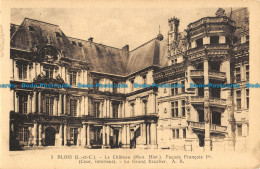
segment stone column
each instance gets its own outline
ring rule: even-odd
[[[76,117],[80,117],[81,116],[80,113],[80,102],[78,97],[77,102],[77,113]]]
[[[62,113],[62,94],[60,92],[59,96],[58,109],[58,115],[60,116]]]
[[[106,140],[107,138],[107,145],[109,148],[110,144],[110,126],[107,125],[106,129],[107,131],[106,130],[107,136]]]
[[[33,92],[32,101],[32,113],[35,114],[36,112],[36,104],[37,106],[36,101],[36,91]]]
[[[65,123],[64,128],[64,146],[68,145],[67,144],[67,127]]]
[[[38,114],[39,114],[43,113],[41,111],[41,91],[39,91],[38,96]]]
[[[83,111],[85,111],[85,115],[89,115],[88,108],[88,96],[85,96],[85,101],[84,99],[85,103],[85,107],[84,105],[85,110]]]
[[[146,128],[147,136],[147,143],[149,146],[151,142],[150,139],[150,124],[147,124]]]
[[[31,113],[31,112],[32,108],[31,110],[32,106],[32,103],[31,98],[29,93],[27,96],[28,101],[27,104],[28,111],[27,114]]]
[[[80,114],[81,118],[84,114],[84,96],[81,97],[81,103],[80,101],[81,104],[80,111],[81,113]]]
[[[14,73],[13,71],[14,75],[14,80],[18,80],[18,68],[16,62],[18,61],[14,60],[14,71],[13,69]]]
[[[9,91],[11,92],[11,111],[15,111],[15,94],[14,90]]]
[[[59,146],[62,146],[62,141],[63,137],[62,139],[63,134],[62,136],[62,130],[63,128],[62,123],[59,127],[59,144],[58,142]]]
[[[81,141],[81,146],[85,146],[86,144],[86,124],[83,124],[83,126],[81,132],[81,140],[82,142]]]
[[[78,146],[82,145],[81,138],[81,132],[82,132],[81,128],[78,128],[78,132],[77,145]]]
[[[141,133],[142,137],[142,144],[145,145],[147,140],[145,139],[147,139],[146,136],[146,125],[144,122],[142,125],[142,129]]]
[[[122,127],[122,143],[124,147],[127,143],[126,142],[126,127],[124,124]]]
[[[205,127],[205,145],[204,147],[206,151],[210,151],[211,150],[210,130],[210,104],[209,102],[210,98],[209,87],[205,87],[204,90],[204,111]],[[208,60],[206,58],[204,61],[204,83],[205,85],[209,84],[209,78],[208,74],[209,70]]]
[[[157,148],[157,133],[156,124],[157,123],[153,122],[152,121],[150,130],[151,132],[150,131],[151,139],[151,145],[156,147],[153,148]]]
[[[103,125],[102,134],[102,145],[105,146],[106,144],[106,127],[107,126]]]
[[[67,102],[66,101],[66,95],[65,93],[63,97],[64,101],[63,100],[64,105],[63,103],[64,109],[62,110],[64,110],[63,114],[66,115],[67,114],[66,107]]]
[[[126,127],[126,131],[127,135],[126,138],[127,136],[126,140],[126,144],[130,146],[131,137],[130,128],[130,124],[127,124]]]
[[[34,121],[32,134],[33,138],[33,146],[37,146],[37,123],[35,122]]]
[[[42,126],[43,125],[39,124],[39,146],[42,146]]]
[[[90,142],[90,124],[87,124],[87,146],[90,147],[91,147]]]
[[[57,116],[58,116],[58,112],[57,107],[58,109],[57,99],[59,98],[54,98],[54,115]]]
[[[19,112],[19,102],[18,98],[17,91],[14,91],[14,96],[15,94],[14,98],[15,106],[15,111],[16,113]]]

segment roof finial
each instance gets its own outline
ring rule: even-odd
[[[159,34],[161,34],[160,29],[160,24],[159,27]]]

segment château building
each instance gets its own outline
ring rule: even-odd
[[[226,14],[221,8],[216,12],[216,16],[202,18],[188,25],[184,32],[179,32],[180,20],[174,17],[168,20],[169,28],[167,39],[161,34],[130,52],[128,44],[120,49],[93,42],[92,36],[87,40],[78,39],[66,36],[57,25],[27,18],[19,25],[11,24],[10,58],[12,62],[12,76],[9,82],[16,86],[11,89],[12,97],[12,109],[10,113],[10,150],[15,150],[22,147],[49,146],[81,146],[87,148],[137,148],[146,149],[155,148],[190,151],[203,150],[246,150],[248,132],[249,90],[245,85],[249,80],[249,20],[247,8],[238,9]],[[212,87],[196,88],[191,87],[190,84],[210,84],[239,84],[240,88],[216,88]],[[95,88],[79,87],[78,84],[99,84],[123,84],[118,88]],[[155,87],[135,88],[134,83],[141,84],[174,84],[185,87]],[[33,84],[68,84],[72,87],[53,88],[37,87],[29,87]]]

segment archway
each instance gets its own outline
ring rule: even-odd
[[[45,129],[45,146],[54,146],[55,144],[55,132],[56,132],[54,128],[53,127],[49,127]]]

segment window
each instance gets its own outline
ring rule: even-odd
[[[173,95],[177,95],[178,94],[178,90],[177,83],[173,83],[175,84],[171,84],[171,94]]]
[[[176,102],[172,102],[171,105],[172,109],[171,107],[172,113],[172,117],[178,117],[179,116],[178,113],[178,101],[174,101]]]
[[[119,103],[114,103],[112,104],[113,108],[113,116],[114,118],[118,118],[118,113]]]
[[[246,65],[246,81],[249,81],[249,65]]]
[[[144,84],[148,83],[147,82],[147,76],[145,75],[142,76]]]
[[[76,128],[70,128],[70,140],[72,141],[73,145],[77,145],[78,129]]]
[[[71,45],[77,45],[75,41],[70,42],[73,44]]]
[[[186,116],[185,109],[185,100],[182,100],[182,116],[185,117]]]
[[[45,73],[46,77],[51,78],[53,78],[53,68],[44,68]]]
[[[186,138],[186,129],[183,129],[183,138]]]
[[[241,90],[237,90],[239,91],[236,91],[236,98],[237,106],[237,110],[240,110],[241,108]]]
[[[112,87],[113,85],[113,92],[116,93],[117,92],[117,88],[120,86],[116,84],[118,84],[118,82],[113,82]]]
[[[78,46],[81,47],[83,46],[81,42],[78,42]]]
[[[245,108],[249,109],[249,89],[246,89],[246,105],[247,107]]]
[[[28,141],[29,132],[28,127],[19,127],[19,141],[25,142],[29,142]]]
[[[210,44],[219,44],[219,36],[210,36]]]
[[[175,136],[175,129],[172,129],[172,135],[173,139],[177,138]]]
[[[176,138],[179,138],[179,129],[176,129]]]
[[[76,84],[77,80],[76,82],[77,76],[77,72],[75,71],[71,71],[73,72],[69,72],[70,81],[70,85],[74,86],[78,85]]]
[[[45,100],[45,114],[49,115],[53,115],[53,111],[54,99],[53,97],[46,97]]]
[[[94,102],[93,113],[96,118],[99,118],[100,114],[100,102]],[[114,107],[113,108],[114,110]]]
[[[246,42],[249,42],[249,35],[247,35],[246,38]]]
[[[97,90],[98,92],[99,89],[100,88],[95,86],[99,83],[100,79],[94,79],[93,82],[94,90]]]
[[[20,95],[19,98],[19,112],[23,114],[27,114],[27,107],[28,95]]]
[[[134,80],[130,80],[131,86],[131,91],[134,91]]]
[[[131,115],[133,118],[135,114],[134,107],[134,103],[132,103],[130,104],[131,108]]]
[[[182,81],[181,83],[183,87],[182,88],[182,93],[185,93],[185,81]]]
[[[203,46],[203,39],[201,38],[199,39],[197,39],[196,42],[197,47],[199,47]]]
[[[18,65],[18,69],[19,73],[18,71],[19,75],[19,79],[24,80],[22,79],[27,79],[27,64],[23,63],[22,63]]]
[[[34,27],[30,26],[28,26],[28,30],[31,31],[35,31]]]
[[[240,137],[242,136],[242,125],[237,125],[237,136]]]
[[[147,115],[147,100],[143,100],[143,114],[146,115]]]
[[[240,67],[236,67],[238,68],[235,68],[235,74],[236,82],[240,82],[241,80]]]
[[[61,34],[58,32],[56,32],[56,37],[61,37]]]
[[[167,93],[167,88],[165,86],[164,91],[164,93]]]
[[[73,99],[71,99],[70,102],[70,115],[73,116],[77,116],[77,100]]]

